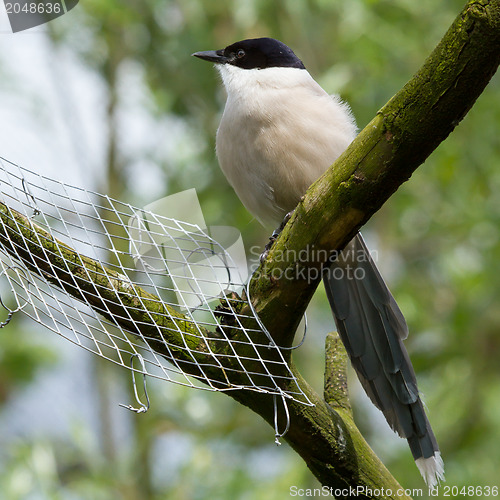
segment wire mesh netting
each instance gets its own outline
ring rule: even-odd
[[[2,158],[0,164],[0,276],[1,304],[7,311],[6,325],[14,313],[21,311],[53,332],[97,355],[131,370],[187,386],[219,391],[245,389],[273,394],[311,404],[299,386],[283,355],[245,300],[246,263],[238,251],[240,234],[233,228],[207,227],[158,214],[148,208],[137,208],[106,196],[57,181],[28,170]],[[175,214],[177,202],[174,197],[168,204]],[[130,363],[135,356],[141,359],[140,367]]]

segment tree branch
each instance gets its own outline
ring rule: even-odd
[[[180,366],[184,371],[206,382],[209,376],[213,385],[226,388],[232,384],[245,383],[242,370],[230,371],[234,354],[225,358],[223,349],[227,342],[210,341],[217,333],[203,329],[197,334],[193,323],[181,313],[162,303],[160,299],[132,283],[128,279],[91,258],[81,255],[18,212],[0,202],[0,248],[19,260],[32,272],[39,275],[77,299],[85,303],[122,329],[136,336],[168,360]],[[311,408],[295,401],[286,403],[293,418],[292,424],[286,438],[300,454],[304,453],[303,443],[311,440],[318,445],[308,450],[308,465],[321,481],[333,487],[347,487],[352,483],[345,478],[351,475],[350,469],[362,478],[362,484],[376,489],[383,478],[385,488],[399,486],[366,443],[353,422],[351,412],[336,404],[336,412],[317,395],[292,365],[291,369],[300,387],[315,406]],[[274,427],[274,401],[269,395],[245,390],[229,392],[234,399],[256,411]],[[236,344],[235,351],[240,357],[240,363],[245,364],[246,343]],[[324,456],[335,456],[335,468],[325,467]],[[208,346],[216,353],[222,370],[207,351]],[[284,411],[279,411],[279,426],[285,428]],[[245,367],[255,373],[261,366],[252,367],[247,361]],[[263,388],[268,377],[263,373],[260,378]],[[342,369],[346,366],[341,359],[337,365]],[[285,390],[295,391],[296,387],[284,386]],[[199,362],[205,373],[199,372]],[[291,384],[295,383],[288,377],[284,377]],[[263,360],[266,354],[265,349],[261,353]],[[333,361],[328,361],[328,366],[334,366]],[[191,356],[197,360],[193,364]],[[237,330],[231,338],[238,335]],[[359,498],[368,498],[360,494]]]
[[[157,297],[131,282],[129,278],[90,258],[80,254],[36,224],[32,220],[0,202],[0,248],[21,261],[27,268],[75,298],[85,303],[118,327],[140,338],[144,343],[189,374],[204,380],[207,375],[215,381],[220,380],[223,385],[241,382],[237,377],[241,370],[233,371],[229,357],[223,369],[221,363],[215,363],[212,352],[221,352],[228,342],[215,332],[210,332]],[[199,369],[202,365],[206,375]]]
[[[324,398],[326,402],[336,410],[341,409],[347,410],[349,413],[353,413],[348,396],[347,377],[347,371],[348,355],[343,345],[339,335],[336,333],[331,333],[326,336],[325,355],[325,369],[324,392]]]
[[[254,306],[278,345],[290,346],[297,326],[320,280],[322,267],[332,253],[343,248],[359,229],[452,131],[473,105],[497,69],[500,59],[500,1],[473,0],[468,3],[420,70],[377,114],[330,169],[309,189],[251,283],[251,296],[255,297]],[[284,310],[290,312],[286,317],[277,313]]]
[[[251,293],[258,313],[278,345],[289,346],[298,323],[321,277],[321,270],[331,254],[345,245],[359,229],[448,135],[472,106],[498,67],[500,55],[500,0],[475,0],[469,2],[422,68],[402,90],[382,108],[342,156],[309,190],[251,283]],[[4,250],[21,256],[24,263],[34,271],[38,267],[44,277],[76,298],[85,302],[119,326],[141,337],[150,346],[168,359],[180,360],[186,372],[198,376],[186,358],[189,346],[191,355],[200,356],[211,377],[226,385],[228,381],[225,371],[211,365],[210,350],[218,354],[223,349],[212,331],[204,338],[183,315],[161,303],[158,298],[133,285],[124,277],[79,254],[12,210],[0,204],[0,240]],[[373,453],[355,426],[341,385],[334,391],[327,387],[326,396],[331,405],[315,393],[290,362],[300,386],[315,406],[308,407],[294,401],[289,402],[290,426],[286,439],[322,483],[333,488],[360,487],[386,490],[383,495],[359,494],[358,498],[408,498],[397,494],[398,484]],[[266,394],[240,390],[228,393],[274,425],[273,398]],[[169,349],[162,347],[163,336],[158,334],[158,327],[168,334]],[[329,356],[327,372],[336,371],[339,365]],[[279,411],[280,426],[285,426],[284,411]],[[15,232],[23,235],[22,242],[15,239]],[[309,258],[301,258],[305,249]]]

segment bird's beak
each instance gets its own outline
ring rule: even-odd
[[[218,64],[225,64],[229,59],[223,54],[224,50],[219,50],[215,51],[206,51],[196,52],[191,55],[198,58]]]

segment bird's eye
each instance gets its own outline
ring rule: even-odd
[[[237,51],[236,56],[239,59],[243,58],[245,55],[245,51],[242,49],[241,49]]]

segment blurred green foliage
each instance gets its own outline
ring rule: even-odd
[[[460,0],[353,0],[346,2],[327,0],[221,0],[216,2],[200,0],[88,0],[50,25],[54,59],[61,50],[72,51],[105,86],[108,136],[108,190],[123,201],[152,202],[134,189],[139,176],[157,175],[161,196],[196,187],[209,223],[238,226],[248,247],[263,244],[268,236],[241,205],[218,169],[214,151],[214,137],[224,98],[217,74],[210,66],[189,56],[192,52],[223,47],[241,38],[271,36],[285,41],[302,59],[313,76],[329,91],[349,101],[361,129],[419,67],[464,5]],[[379,264],[407,318],[411,333],[407,343],[429,410],[429,415],[441,446],[449,485],[497,485],[500,462],[500,308],[497,301],[500,290],[500,141],[500,81],[496,76],[465,120],[371,221],[366,233],[377,243]],[[129,432],[104,453],[101,438],[112,430],[104,427],[97,433],[90,422],[75,422],[70,441],[32,438],[14,440],[2,454],[0,481],[6,499],[235,499],[288,498],[290,486],[312,487],[317,484],[293,450],[273,446],[273,431],[256,416],[226,397],[155,382],[151,384],[153,408],[146,416],[130,417]],[[360,428],[397,479],[408,489],[424,486],[405,443],[392,435],[352,378],[350,387]],[[0,404],[7,403],[13,386],[35,380],[44,356],[39,345],[13,342],[0,331]],[[321,391],[324,336],[333,325],[324,295],[319,292],[309,310],[310,329],[306,345],[296,353],[297,363],[317,390]],[[132,75],[142,83],[147,98],[141,101],[142,110],[167,134],[175,135],[175,148],[165,147],[162,137],[144,137],[144,147],[130,151],[126,129],[121,126],[119,111],[131,103],[128,83]],[[162,170],[144,170],[145,162]],[[131,383],[127,377],[117,388]]]

